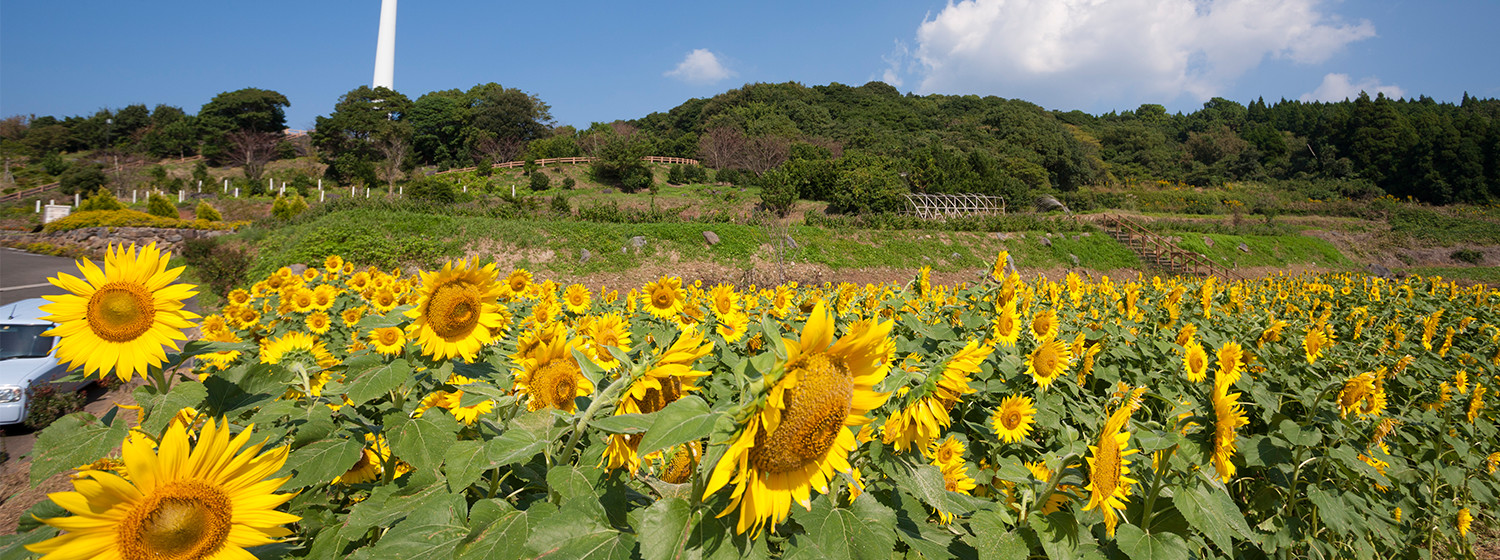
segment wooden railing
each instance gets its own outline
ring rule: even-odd
[[[1152,264],[1165,268],[1171,273],[1218,276],[1230,280],[1240,279],[1239,275],[1200,254],[1182,249],[1163,238],[1147,230],[1140,224],[1124,216],[1111,214],[1103,216],[1100,221],[1102,226],[1120,241],[1140,253],[1144,257],[1149,257]]]
[[[596,158],[584,156],[579,157],[545,158],[534,160],[536,164],[543,167],[554,164],[568,164],[591,163]],[[655,156],[645,156],[642,160],[651,163],[694,165],[700,164],[698,160],[686,158]],[[519,168],[525,165],[526,161],[510,161],[492,165],[492,168],[498,169]],[[475,171],[477,167],[469,167],[452,169],[436,173],[435,175]]]

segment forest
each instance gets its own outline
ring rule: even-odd
[[[1022,201],[1044,193],[1066,193],[1082,187],[1160,182],[1198,187],[1253,181],[1319,198],[1367,199],[1387,195],[1437,204],[1493,202],[1500,198],[1500,101],[1464,95],[1460,103],[1440,103],[1427,96],[1405,99],[1366,96],[1335,103],[1255,100],[1247,104],[1215,97],[1194,112],[1172,114],[1156,103],[1102,115],[1048,110],[1027,101],[995,97],[903,94],[888,84],[873,82],[863,85],[750,84],[707,98],[693,98],[668,111],[579,129],[556,125],[548,105],[535,95],[493,83],[426,93],[415,99],[384,88],[357,87],[340,97],[307,134],[287,134],[285,110],[291,103],[279,92],[252,88],[220,93],[193,114],[177,106],[136,104],[83,116],[12,116],[0,122],[0,154],[9,162],[41,163],[25,180],[73,183],[104,180],[100,171],[110,157],[166,158],[202,155],[213,165],[243,167],[246,179],[257,182],[269,160],[310,156],[325,164],[324,177],[338,184],[392,184],[433,171],[526,159],[588,155],[600,180],[633,191],[653,179],[634,161],[646,155],[695,158],[720,172],[717,181],[760,184],[769,200],[827,200],[830,213],[859,213],[897,210],[903,193],[982,193]]]

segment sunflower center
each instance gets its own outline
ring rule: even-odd
[[[171,483],[157,489],[128,514],[124,521],[119,524],[118,539],[120,554],[125,560],[195,560],[209,558],[219,551],[227,541],[232,524],[232,504],[227,494],[219,487],[195,480],[186,480]]]
[[[1022,422],[1023,416],[1020,410],[1016,408],[1007,408],[1002,414],[1001,420],[1004,427],[1008,430],[1014,430],[1018,428]]]
[[[105,340],[112,342],[128,342],[134,340],[147,332],[153,324],[155,311],[150,294],[141,285],[125,282],[111,282],[100,289],[88,301],[87,321],[93,333]]]
[[[573,406],[573,400],[577,394],[577,379],[580,373],[579,369],[569,361],[565,359],[555,359],[539,370],[533,377],[531,381],[531,390],[532,398],[541,400],[544,406],[564,410],[571,410]]]
[[[463,283],[451,283],[435,289],[428,304],[427,318],[435,333],[440,337],[451,340],[468,336],[478,324],[482,307],[477,287]]]
[[[774,431],[758,433],[755,445],[750,454],[750,461],[758,471],[769,473],[785,473],[799,469],[808,463],[822,459],[835,441],[850,411],[853,394],[852,374],[843,361],[823,353],[818,353],[800,359],[789,367],[798,373],[798,384],[786,391],[785,401],[786,405],[779,424]]]
[[[640,405],[641,413],[647,414],[661,410],[667,405],[679,399],[681,395],[681,382],[676,376],[660,380],[661,388],[648,388],[641,400]]]
[[[653,293],[652,302],[654,307],[659,308],[666,308],[670,307],[673,300],[674,299],[670,291],[665,289],[658,289]]]
[[[1121,474],[1121,458],[1118,444],[1114,437],[1107,435],[1102,440],[1096,451],[1096,457],[1093,466],[1092,481],[1095,493],[1104,496],[1110,496],[1114,494]]]

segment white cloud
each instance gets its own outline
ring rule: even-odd
[[[707,49],[697,49],[690,52],[674,69],[663,74],[666,76],[673,77],[688,83],[698,85],[707,85],[729,77],[734,74],[724,66],[716,55]]]
[[[1313,91],[1300,96],[1300,100],[1304,102],[1318,101],[1329,102],[1337,102],[1357,98],[1362,91],[1373,96],[1383,93],[1387,98],[1404,98],[1405,94],[1404,90],[1399,86],[1382,84],[1378,79],[1368,77],[1361,80],[1357,83],[1352,83],[1347,74],[1330,73],[1325,75],[1319,87]]]
[[[1084,107],[1099,100],[1162,102],[1186,95],[1203,101],[1222,92],[1233,81],[1268,58],[1286,59],[1298,63],[1317,63],[1325,60],[1348,43],[1375,36],[1370,22],[1344,23],[1321,12],[1318,0],[965,0],[951,4],[919,27],[914,55],[921,68],[920,92],[992,94],[1031,100],[1053,108]]]

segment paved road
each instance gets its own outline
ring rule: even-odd
[[[63,294],[65,291],[48,283],[47,278],[56,276],[60,272],[66,272],[75,276],[81,276],[74,259],[34,254],[7,248],[0,248],[0,305],[26,299],[49,295]],[[101,266],[103,262],[95,262]]]

